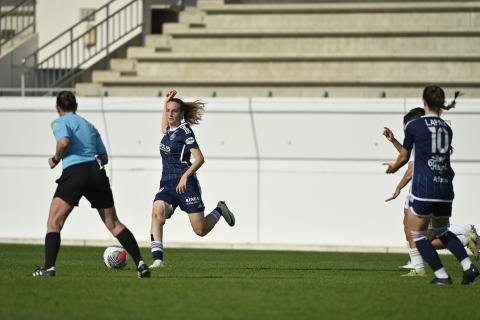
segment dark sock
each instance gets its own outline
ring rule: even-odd
[[[425,238],[421,238],[423,239],[417,240],[415,242],[416,246],[422,257],[425,261],[429,264],[433,271],[437,271],[443,267],[442,263],[437,252],[434,248],[429,240]]]
[[[45,241],[45,263],[44,268],[47,269],[51,268],[51,267],[55,266],[57,256],[60,248],[60,244],[61,240],[59,232],[50,232],[46,234]]]
[[[137,242],[135,238],[128,228],[125,227],[116,237],[120,243],[127,251],[131,256],[135,262],[135,266],[138,267],[139,260],[143,260],[141,256],[139,247]]]
[[[468,257],[468,255],[465,249],[460,241],[457,236],[450,231],[447,231],[447,232],[440,236],[439,238],[447,249],[461,262],[463,260]]]

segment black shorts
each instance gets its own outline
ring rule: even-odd
[[[104,169],[100,169],[96,161],[91,162],[87,162],[74,165],[63,170],[61,177],[55,181],[58,185],[54,197],[58,197],[73,206],[78,206],[80,198],[84,195],[90,203],[92,208],[103,209],[110,208],[114,206],[113,194],[112,193],[108,177],[107,177]]]

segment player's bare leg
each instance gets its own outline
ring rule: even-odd
[[[137,268],[138,276],[142,278],[146,277],[150,277],[150,273],[148,269],[141,256],[140,250],[137,242],[135,238],[128,228],[123,224],[119,220],[114,206],[109,208],[97,209],[101,218],[105,225],[112,235],[116,237],[120,243],[130,255],[133,259]]]
[[[158,200],[153,203],[152,211],[151,234],[151,249],[153,260],[154,260],[152,264],[149,268],[160,268],[164,266],[163,249],[163,227],[166,221],[173,213],[173,209],[171,205],[161,200]]]
[[[404,208],[404,218],[403,222],[405,235],[409,248],[409,253],[410,261],[405,265],[400,268],[409,269],[411,271],[401,276],[425,276],[426,272],[424,267],[424,263],[423,259],[417,249],[409,228],[408,227],[407,219],[408,215],[408,208]]]
[[[189,213],[188,216],[193,230],[198,236],[202,237],[208,234],[214,227],[218,221],[219,217],[215,217],[214,215],[210,214],[205,217],[203,212],[199,212],[197,213]]]
[[[60,244],[61,240],[60,233],[68,216],[74,208],[62,199],[58,197],[54,197],[51,203],[48,220],[47,221],[47,233],[45,239],[45,262],[43,267],[38,267],[32,274],[32,276],[55,276],[55,265],[57,256],[60,249]]]
[[[431,282],[432,284],[441,285],[447,285],[452,283],[451,279],[447,273],[436,251],[427,235],[427,231],[430,220],[430,218],[417,216],[409,209],[407,220],[408,226],[411,231],[413,239],[415,240],[416,246],[422,257],[430,266],[434,272],[435,278]]]
[[[464,247],[456,235],[451,232],[448,228],[449,224],[449,218],[437,218],[432,220],[433,231],[437,238],[441,240],[445,247],[456,257],[463,269],[463,277],[462,284],[468,284],[474,281],[480,274],[479,270],[476,267],[472,262],[467,253]]]
[[[195,213],[190,213],[189,216],[190,222],[195,233],[202,237],[208,234],[214,227],[220,218],[220,217],[224,217],[225,221],[232,227],[235,223],[235,218],[233,214],[226,205],[224,201],[219,201],[216,208],[209,214],[205,217],[203,212]]]

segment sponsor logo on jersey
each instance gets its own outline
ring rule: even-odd
[[[187,145],[193,144],[195,141],[196,140],[192,137],[190,137],[186,139],[185,142]]]
[[[449,179],[443,177],[435,176],[434,175],[433,182],[438,183],[448,183],[449,181]]]
[[[162,151],[168,154],[172,153],[171,152],[171,148],[170,147],[165,145],[162,143],[161,142],[159,147],[160,151]]]
[[[446,156],[433,155],[428,161],[428,165],[432,171],[436,171],[440,173],[441,174],[445,171],[449,169],[449,166],[447,160],[446,162],[447,158]]]

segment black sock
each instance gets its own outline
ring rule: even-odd
[[[47,269],[51,268],[51,267],[55,266],[56,260],[60,247],[61,238],[60,237],[60,232],[50,232],[46,234],[45,241],[45,263],[44,268]]]
[[[137,267],[140,260],[143,260],[141,256],[139,247],[137,242],[135,238],[128,228],[125,227],[116,237],[120,243],[127,251],[131,256],[134,260],[136,268]]]
[[[460,241],[457,236],[450,231],[447,231],[447,232],[440,236],[439,238],[447,249],[461,262],[463,260],[468,257],[468,255],[465,249]]]
[[[425,238],[421,238],[420,240],[416,240],[415,242],[416,246],[422,257],[425,261],[429,264],[433,271],[437,271],[443,267],[443,265],[441,261],[437,252],[431,243],[431,241]]]

